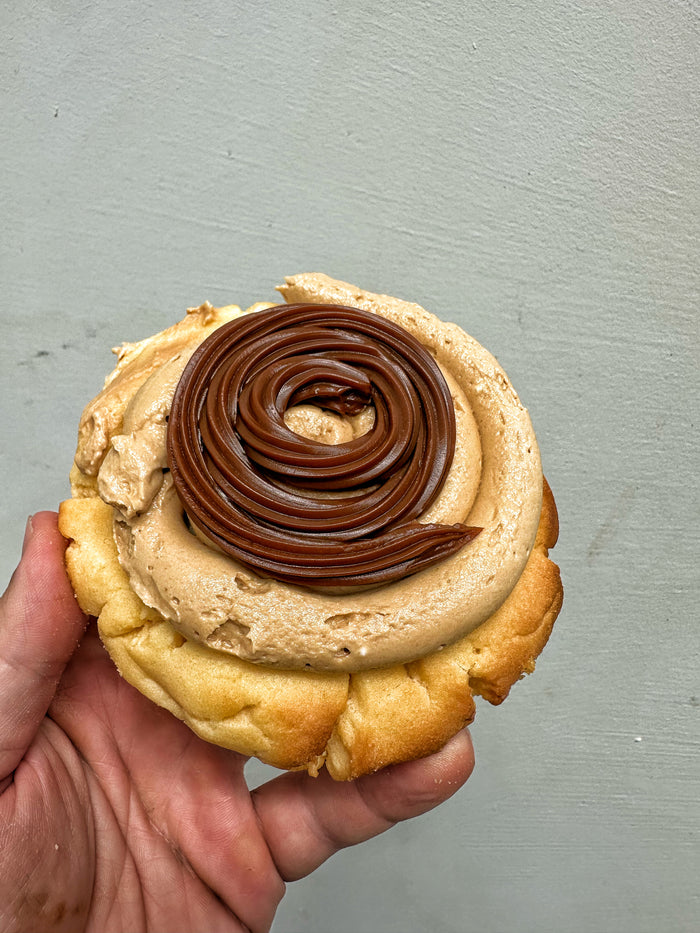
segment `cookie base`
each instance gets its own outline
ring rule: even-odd
[[[547,557],[558,536],[557,511],[552,493],[545,481],[541,516],[536,541],[520,580],[498,611],[470,634],[438,652],[406,664],[352,674],[278,670],[253,664],[185,639],[171,624],[136,597],[119,562],[112,532],[112,509],[89,490],[59,506],[59,528],[69,542],[65,561],[80,607],[96,618],[100,637],[122,676],[148,698],[180,718],[201,738],[283,769],[305,769],[314,775],[324,765],[335,780],[350,780],[390,764],[422,757],[437,751],[475,716],[474,694],[496,705],[504,700],[516,680],[533,670],[562,605],[563,593],[558,567]]]

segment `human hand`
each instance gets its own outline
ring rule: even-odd
[[[122,930],[267,931],[288,881],[304,877],[342,847],[359,843],[441,803],[464,783],[474,766],[469,733],[459,733],[441,752],[428,758],[388,768],[350,783],[334,783],[324,771],[316,780],[301,772],[283,774],[250,792],[244,777],[245,757],[199,740],[185,725],[146,699],[119,676],[96,633],[77,607],[63,564],[64,543],[53,512],[42,512],[29,521],[20,564],[0,602],[0,931]]]

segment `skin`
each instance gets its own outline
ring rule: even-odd
[[[287,882],[304,877],[340,849],[369,839],[399,822],[430,810],[455,792],[470,776],[474,761],[470,736],[464,730],[435,756],[391,767],[351,783],[334,783],[324,771],[316,780],[303,773],[286,773],[250,792],[244,777],[245,757],[203,742],[179,721],[147,700],[120,678],[91,624],[77,607],[63,564],[64,545],[53,512],[41,512],[28,522],[21,561],[0,604],[0,931],[154,930],[265,931],[270,927]]]

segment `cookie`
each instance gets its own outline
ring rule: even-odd
[[[340,781],[435,751],[474,717],[474,693],[499,704],[516,680],[533,669],[562,604],[559,570],[547,555],[557,538],[556,506],[542,473],[530,419],[496,360],[460,329],[443,323],[417,306],[312,274],[292,277],[279,289],[289,305],[215,309],[205,303],[168,331],[120,349],[116,369],[82,416],[72,480],[72,497],[60,506],[60,530],[69,540],[67,566],[80,606],[98,619],[99,634],[122,675],[145,695],[183,720],[201,737],[284,769],[327,770]],[[312,356],[312,377],[303,352]]]

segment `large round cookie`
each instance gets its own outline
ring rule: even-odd
[[[447,646],[410,661],[361,670],[290,670],[249,661],[184,636],[167,618],[137,597],[119,560],[113,529],[113,509],[98,496],[96,471],[113,436],[120,434],[125,408],[148,377],[191,340],[193,329],[209,332],[240,312],[237,308],[215,309],[205,304],[163,335],[121,349],[118,365],[102,392],[87,408],[81,423],[76,464],[72,473],[73,498],[60,506],[60,529],[70,541],[66,563],[82,609],[98,618],[99,634],[123,676],[149,698],[178,716],[203,738],[282,768],[305,768],[314,774],[324,763],[335,780],[350,779],[394,762],[422,756],[437,750],[474,715],[473,693],[498,704],[518,678],[531,670],[548,637],[563,600],[558,568],[547,557],[557,538],[557,517],[553,498],[545,482],[537,536],[518,581],[503,603],[474,629]],[[285,298],[301,289],[306,300],[323,291],[318,301],[371,306],[379,297],[319,276],[288,279]]]

